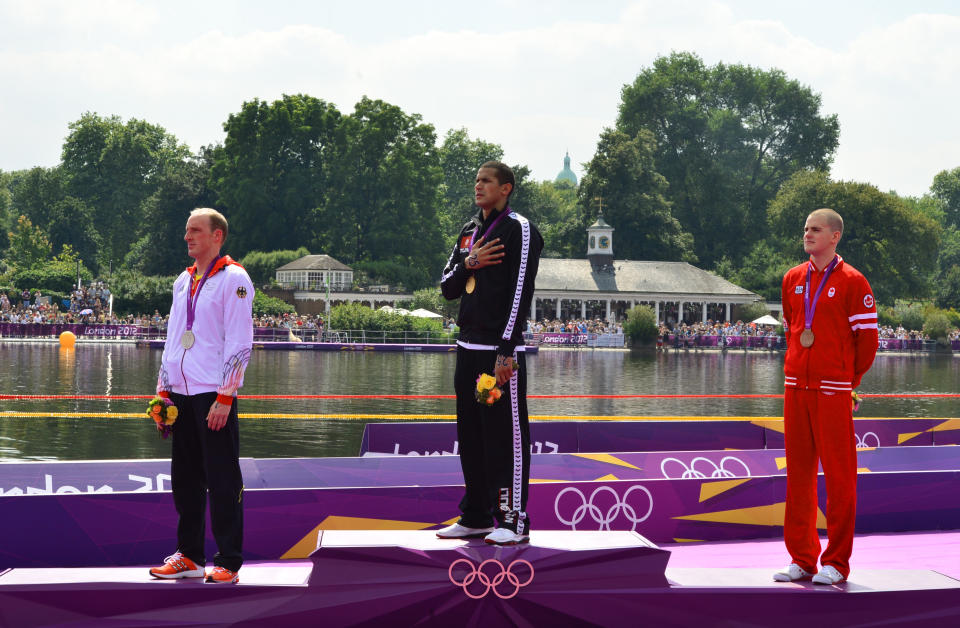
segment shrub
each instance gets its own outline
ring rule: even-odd
[[[931,339],[935,339],[940,342],[945,340],[951,327],[950,319],[943,310],[935,309],[931,309],[927,314],[926,318],[923,323],[923,330]]]
[[[627,315],[627,319],[624,325],[624,333],[635,343],[643,343],[650,342],[657,337],[658,327],[655,313],[652,307],[644,305],[638,305],[629,310]]]
[[[253,315],[258,316],[271,315],[275,316],[287,313],[293,314],[297,312],[293,306],[279,298],[269,296],[259,290],[255,290],[253,305]]]
[[[350,303],[336,306],[331,309],[329,320],[329,329],[334,330],[398,331],[427,331],[438,332],[442,331],[442,323],[437,319],[431,319],[409,316],[372,309],[367,306],[357,303]]]

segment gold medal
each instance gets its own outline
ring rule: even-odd
[[[195,341],[195,336],[191,330],[186,330],[183,334],[181,338],[181,344],[184,349],[189,349],[194,345]]]
[[[472,274],[468,279],[466,283],[465,289],[467,293],[472,294],[474,291],[476,286],[476,282],[475,278]]]
[[[808,348],[814,343],[814,335],[811,329],[808,328],[803,331],[800,336],[800,343],[803,347]]]

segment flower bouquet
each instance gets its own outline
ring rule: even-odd
[[[154,420],[160,437],[166,439],[172,431],[172,427],[176,420],[178,415],[178,408],[168,399],[157,396],[149,402],[147,410],[147,415]]]
[[[477,379],[475,395],[478,402],[484,405],[493,405],[502,395],[502,391],[496,384],[496,378],[489,374],[483,373]]]
[[[859,410],[861,405],[861,399],[859,395],[858,395],[856,391],[851,391],[852,411],[855,412]]]

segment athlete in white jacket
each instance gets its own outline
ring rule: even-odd
[[[220,256],[220,250],[227,234],[227,220],[217,211],[205,208],[193,210],[187,222],[185,238],[189,254],[196,262],[175,281],[166,342],[157,384],[157,394],[174,402],[179,412],[173,427],[171,481],[174,500],[179,517],[177,532],[178,550],[159,567],[150,569],[151,576],[162,578],[204,577],[208,583],[236,583],[242,560],[243,509],[242,504],[243,483],[239,463],[239,438],[236,393],[242,384],[253,341],[252,304],[255,290],[245,270],[228,256]],[[204,540],[206,500],[209,493],[212,530],[219,550],[214,559],[214,569],[205,574]]]

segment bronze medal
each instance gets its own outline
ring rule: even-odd
[[[800,343],[803,347],[808,348],[814,343],[814,335],[811,329],[808,328],[803,331],[800,336]]]
[[[186,330],[183,334],[181,338],[181,344],[184,349],[189,349],[194,345],[195,341],[195,337],[194,333],[190,330]]]
[[[465,289],[468,294],[472,294],[474,292],[476,285],[476,279],[472,274],[468,279],[466,283]]]

